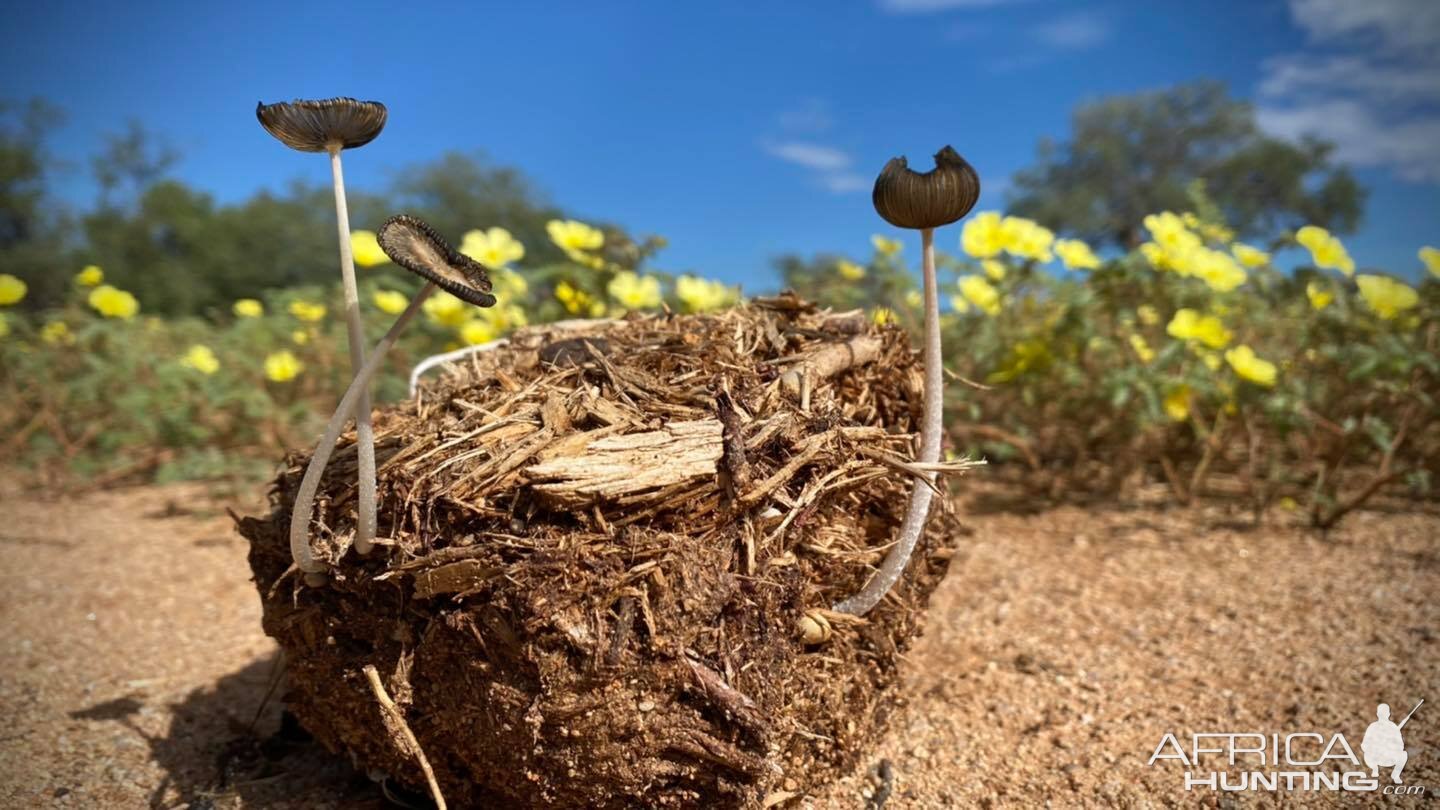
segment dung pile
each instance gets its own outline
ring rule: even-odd
[[[376,414],[381,546],[365,558],[349,550],[356,499],[354,433],[345,437],[322,483],[311,546],[333,566],[328,583],[308,588],[292,568],[287,536],[290,507],[308,456],[292,455],[273,488],[271,515],[240,521],[264,609],[264,628],[286,651],[289,708],[320,741],[417,790],[426,789],[423,757],[451,807],[757,806],[802,793],[855,763],[896,703],[901,655],[919,631],[928,596],[948,568],[959,524],[941,500],[902,581],[864,620],[829,612],[829,607],[863,586],[890,543],[912,481],[910,433],[921,411],[921,373],[904,332],[873,327],[860,313],[828,314],[787,296],[705,316],[659,316],[516,334],[509,345],[466,358],[414,400]]]

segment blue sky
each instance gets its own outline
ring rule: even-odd
[[[675,271],[693,270],[760,289],[774,285],[769,259],[786,251],[868,254],[870,233],[890,232],[870,208],[869,183],[888,157],[906,153],[917,166],[950,142],[979,169],[986,188],[981,207],[999,207],[1011,172],[1030,163],[1041,136],[1066,137],[1072,107],[1087,99],[1215,77],[1257,104],[1262,124],[1282,136],[1310,132],[1332,139],[1372,191],[1366,224],[1348,243],[1358,263],[1414,277],[1420,244],[1440,244],[1440,6],[1431,0],[1246,0],[1199,3],[1040,0],[880,0],[829,2],[415,4],[293,2],[100,4],[62,1],[11,8],[0,54],[10,99],[41,95],[65,108],[69,119],[49,145],[73,166],[57,179],[62,196],[79,207],[95,199],[86,158],[131,118],[165,134],[184,156],[175,174],[227,202],[299,178],[327,182],[325,161],[284,149],[261,130],[252,116],[255,102],[347,95],[386,102],[391,120],[379,140],[346,157],[347,182],[355,188],[380,187],[405,165],[454,149],[482,149],[492,160],[524,169],[546,196],[580,218],[604,219],[671,240],[656,266]],[[955,249],[959,230],[939,236],[941,246]]]

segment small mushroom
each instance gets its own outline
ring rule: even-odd
[[[930,466],[939,460],[943,430],[943,384],[938,295],[933,243],[933,229],[958,221],[974,207],[981,187],[975,170],[948,145],[935,154],[936,168],[923,174],[909,169],[903,155],[888,162],[876,180],[871,200],[879,214],[894,226],[921,230],[923,259],[922,266],[924,293],[924,336],[923,351],[924,383],[920,449],[917,463]],[[862,616],[869,612],[889,591],[902,574],[927,521],[933,493],[934,471],[914,482],[896,541],[871,580],[855,595],[835,605],[834,611]]]
[[[256,113],[258,121],[270,134],[287,146],[303,152],[327,152],[330,157],[336,209],[342,283],[344,293],[349,352],[353,372],[357,375],[364,362],[364,336],[354,271],[348,212],[340,154],[341,150],[363,146],[379,136],[388,118],[385,105],[372,101],[362,102],[347,97],[323,100],[301,100],[271,104],[258,103]],[[369,391],[363,389],[359,402],[359,416],[357,420],[359,516],[355,546],[362,555],[372,548],[376,522],[374,446]]]
[[[295,564],[306,576],[307,584],[322,585],[327,566],[316,558],[309,544],[309,526],[313,513],[314,499],[322,476],[345,424],[357,410],[373,377],[403,330],[433,291],[439,286],[467,303],[483,307],[493,306],[496,302],[486,268],[474,259],[459,253],[422,220],[406,215],[396,215],[385,221],[376,235],[380,246],[395,263],[424,278],[426,283],[375,347],[352,381],[328,423],[303,476],[292,507],[290,530],[291,549]]]

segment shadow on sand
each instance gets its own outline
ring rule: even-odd
[[[180,807],[189,810],[208,810],[221,807],[260,808],[282,807],[345,808],[431,807],[428,799],[390,789],[390,796],[351,766],[345,757],[330,753],[312,739],[282,707],[283,680],[277,666],[277,654],[260,658],[211,685],[199,687],[168,708],[174,717],[167,735],[148,736],[132,719],[144,706],[139,696],[122,697],[73,712],[72,718],[116,722],[129,728],[147,740],[153,757],[167,775],[150,797],[151,810]]]

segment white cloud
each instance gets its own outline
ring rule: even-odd
[[[1375,111],[1362,101],[1350,99],[1334,99],[1286,107],[1262,107],[1256,112],[1260,126],[1271,133],[1287,138],[1314,135],[1336,144],[1336,159],[1361,167],[1388,167],[1403,179],[1416,182],[1440,183],[1440,157],[1435,146],[1440,143],[1440,119],[1435,116],[1414,118],[1404,121],[1385,121],[1375,115]]]
[[[767,153],[782,160],[817,171],[836,171],[848,168],[851,162],[850,157],[844,152],[836,148],[820,144],[796,141],[777,143],[768,143],[763,146]]]
[[[844,150],[824,144],[807,141],[792,140],[788,141],[761,141],[761,147],[766,153],[783,161],[802,167],[808,171],[812,181],[833,193],[849,193],[869,187],[869,181],[852,170],[853,158]]]
[[[1323,95],[1338,92],[1352,93],[1397,104],[1420,104],[1440,102],[1440,71],[1418,71],[1409,66],[1398,64],[1380,64],[1364,56],[1354,55],[1327,56],[1303,54],[1292,54],[1273,58],[1266,63],[1259,89],[1262,96],[1280,98],[1302,95]]]
[[[1432,0],[1290,0],[1290,11],[1297,24],[1318,41],[1351,40],[1378,42],[1387,49],[1434,50],[1440,42],[1440,4]]]
[[[1433,0],[1290,0],[1289,7],[1296,24],[1307,33],[1313,50],[1281,55],[1266,61],[1258,88],[1257,118],[1263,129],[1286,138],[1312,135],[1335,144],[1337,159],[1357,166],[1387,168],[1406,181],[1440,183],[1440,67],[1440,3]]]
[[[1007,49],[1005,53],[988,61],[987,68],[996,73],[1008,73],[1036,68],[1077,52],[1092,49],[1105,43],[1111,38],[1112,25],[1105,17],[1091,13],[1074,13],[1045,21],[1026,30],[1025,39],[1018,46]]]
[[[1108,23],[1097,16],[1085,14],[1076,14],[1046,22],[1035,28],[1032,34],[1042,44],[1054,48],[1078,50],[1094,47],[1105,42],[1110,37],[1110,27]]]
[[[1022,0],[879,0],[879,5],[882,10],[892,13],[928,13],[961,9],[973,9],[1000,6],[1024,1]]]
[[[837,193],[844,193],[870,189],[872,185],[872,180],[853,172],[841,172],[823,175],[819,178],[821,183],[827,190]]]

